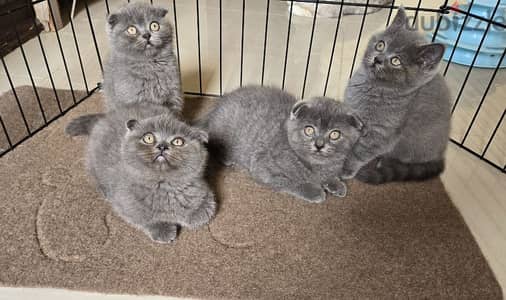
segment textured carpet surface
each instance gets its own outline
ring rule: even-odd
[[[57,116],[86,95],[85,91],[55,90],[39,87],[35,89],[31,86],[21,86],[16,88],[15,94],[12,90],[1,95],[0,104],[0,115],[3,125],[0,129],[0,153],[9,148],[9,138],[12,144],[15,144]],[[6,127],[4,131],[2,127]],[[8,136],[5,134],[6,130]]]
[[[114,214],[97,192],[84,170],[85,138],[70,139],[63,134],[64,125],[74,116],[101,110],[101,95],[97,93],[69,113],[0,159],[0,285],[56,287],[91,291],[138,294],[157,294],[206,298],[252,298],[273,299],[280,298],[379,299],[406,298],[453,299],[500,299],[503,294],[472,236],[452,203],[439,179],[421,183],[390,184],[377,187],[352,182],[346,199],[330,198],[323,204],[309,204],[286,195],[273,192],[253,182],[245,173],[235,170],[213,167],[209,177],[220,205],[216,218],[210,225],[195,231],[183,230],[174,244],[164,245],[153,243],[145,235],[130,227]],[[195,116],[208,108],[212,100],[192,99],[187,101],[188,115]]]

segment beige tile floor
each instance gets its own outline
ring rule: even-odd
[[[447,154],[448,166],[442,177],[444,183],[452,199],[462,214],[505,291],[506,288],[506,193],[506,176],[451,143]],[[69,88],[69,77],[74,89],[85,89],[85,84],[71,27],[67,26],[58,33],[62,46],[61,52],[55,33],[41,33],[40,38],[47,56],[52,78],[57,88]],[[199,0],[202,73],[202,92],[217,94],[220,92],[219,69],[220,65],[219,16],[219,0]],[[246,0],[242,78],[243,84],[261,83],[266,11],[267,0]],[[229,91],[240,85],[242,0],[223,0],[223,41],[222,56],[223,92]],[[184,91],[199,92],[198,56],[196,14],[196,1],[176,0],[180,56]],[[269,26],[265,59],[264,81],[266,85],[281,86],[282,82],[286,47],[288,22],[287,5],[277,0],[270,0]],[[349,76],[362,16],[347,16],[342,18],[334,52],[327,92],[328,96],[340,98]],[[336,19],[318,19],[316,23],[304,97],[323,94],[329,66]],[[292,20],[286,70],[285,89],[300,96],[304,87],[304,81],[311,30],[312,19],[294,16]],[[506,72],[499,71],[466,142],[467,146],[479,151],[483,149],[506,106],[504,95],[506,91]],[[461,139],[464,134],[492,74],[491,70],[473,69],[453,117],[452,137]],[[78,8],[73,22],[86,80],[89,88],[95,87],[101,79],[100,67],[83,1],[78,1]],[[0,299],[132,299],[137,297],[101,295],[50,289],[0,288]],[[22,44],[35,82],[39,86],[51,86],[49,73],[44,63],[38,38]],[[108,47],[104,29],[106,12],[105,2],[101,0],[88,0],[90,13],[101,57],[104,60],[108,52]],[[19,48],[4,58],[15,86],[31,83]],[[388,9],[367,16],[359,46],[359,58],[371,33],[385,26],[388,15]],[[486,154],[487,158],[501,165],[506,165],[506,131],[503,124]],[[469,68],[451,63],[446,79],[456,97]],[[0,67],[0,93],[10,89],[4,69]],[[170,0],[153,1],[169,9],[168,18],[173,21],[173,6]],[[126,0],[108,0],[112,11],[126,3]],[[435,8],[441,4],[433,0],[424,0],[421,6]],[[402,1],[405,6],[416,6],[417,0]],[[435,16],[430,13],[421,13],[426,19]],[[66,74],[65,63],[70,75]]]

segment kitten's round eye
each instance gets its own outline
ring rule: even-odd
[[[157,22],[151,22],[150,26],[150,30],[153,31],[159,31],[160,27],[159,23]]]
[[[385,43],[384,41],[380,41],[376,44],[375,48],[376,50],[381,52],[382,51],[385,49]]]
[[[304,129],[304,131],[305,135],[309,136],[313,136],[315,131],[313,127],[311,126],[306,126]]]
[[[391,63],[393,66],[397,66],[401,65],[401,62],[399,58],[397,57],[392,57],[391,59]]]
[[[127,29],[127,33],[130,35],[135,35],[137,32],[137,28],[134,26],[129,26]]]
[[[175,138],[170,142],[175,146],[181,146],[185,144],[183,143],[185,143],[183,138],[181,138],[177,137],[179,138]]]
[[[335,140],[339,139],[341,135],[340,131],[336,130],[334,130],[330,132],[329,137],[331,140]]]
[[[143,142],[147,144],[153,144],[155,140],[155,138],[153,134],[151,133],[146,133],[142,138]]]

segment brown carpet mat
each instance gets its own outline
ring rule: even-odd
[[[394,298],[463,299],[502,299],[501,290],[472,236],[452,203],[439,179],[421,183],[392,184],[375,187],[353,182],[345,199],[331,198],[321,205],[309,204],[286,195],[272,192],[256,184],[244,173],[228,169],[215,170],[210,177],[221,206],[216,218],[210,225],[195,231],[183,230],[175,244],[165,245],[153,243],[143,234],[129,226],[115,215],[95,190],[84,170],[83,154],[86,143],[86,138],[71,139],[63,135],[63,127],[72,117],[100,110],[101,95],[97,93],[69,113],[0,159],[0,285],[9,286],[55,287],[92,291],[137,294],[155,294],[206,298],[311,299],[390,299]],[[207,108],[212,100],[192,99],[187,101],[192,116]]]
[[[16,143],[44,125],[44,116],[48,122],[60,114],[60,108],[63,112],[86,95],[86,91],[75,90],[73,93],[69,90],[55,90],[38,87],[35,89],[31,86],[21,86],[16,88],[15,94],[12,90],[0,96],[0,116],[12,144]],[[0,125],[0,153],[9,148],[7,136]]]

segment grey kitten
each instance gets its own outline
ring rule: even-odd
[[[436,176],[444,170],[444,156],[450,131],[450,94],[444,79],[438,72],[438,66],[444,52],[444,45],[427,42],[423,36],[409,26],[404,9],[400,8],[393,22],[386,30],[375,35],[370,40],[361,65],[351,78],[345,92],[345,101],[366,125],[368,129],[367,135],[361,138],[352,151],[343,168],[343,178],[350,178],[356,175],[359,180],[371,183],[405,180],[422,180]]]
[[[164,8],[153,6],[146,3],[132,3],[123,7],[117,12],[109,15],[107,22],[107,30],[111,47],[110,56],[105,65],[103,86],[106,97],[106,107],[110,110],[122,105],[131,103],[148,102],[167,106],[177,114],[181,112],[183,105],[183,99],[181,91],[180,75],[176,58],[173,52],[172,44],[173,32],[172,27],[164,18],[167,12]]]
[[[318,5],[317,15],[320,17],[334,18],[338,18],[341,10],[341,15],[356,15],[364,13],[365,7],[363,6],[343,5],[341,9],[341,4],[324,4],[322,3]],[[316,10],[316,5],[313,3],[294,3],[291,9],[293,14],[301,16],[313,17]],[[379,5],[386,5],[390,4],[393,0],[369,0],[368,4]],[[378,11],[382,8],[378,7],[367,7],[367,13],[373,13]],[[346,3],[354,3],[366,5],[367,1],[365,0],[350,0]],[[289,7],[288,9],[290,13],[291,2],[285,2]],[[328,0],[335,2],[341,2],[336,0]]]
[[[277,190],[283,191],[310,202],[323,202],[326,198],[326,192],[343,197],[346,193],[346,186],[339,180],[340,168],[349,150],[361,134],[362,125],[358,119],[348,113],[346,106],[328,98],[315,98],[308,101],[297,102],[294,97],[278,89],[251,86],[238,89],[224,96],[204,121],[209,133],[209,147],[218,153],[220,160],[227,165],[235,164],[249,171],[256,180]]]
[[[116,213],[128,222],[144,231],[152,240],[163,243],[171,242],[176,238],[178,226],[195,228],[209,222],[215,213],[216,206],[213,193],[203,178],[208,155],[204,144],[207,140],[207,133],[197,128],[191,127],[180,121],[165,108],[136,105],[115,110],[98,119],[90,134],[87,158],[87,165],[89,172],[96,181],[98,188],[111,204]]]

